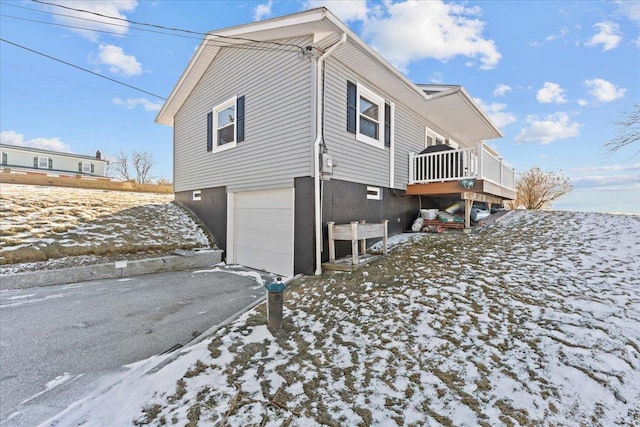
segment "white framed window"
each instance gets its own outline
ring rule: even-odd
[[[194,190],[192,193],[192,200],[195,201],[200,201],[201,199],[201,190]]]
[[[232,98],[213,108],[213,151],[218,152],[233,148],[237,146],[236,133],[236,106],[237,96],[232,97]]]
[[[357,83],[357,100],[356,109],[357,113],[356,128],[356,139],[380,148],[384,149],[384,128],[385,102],[383,98],[359,83]]]
[[[49,167],[49,158],[47,157],[38,157],[38,168],[41,169],[48,169]]]
[[[92,172],[91,163],[89,162],[82,162],[82,168],[81,172],[83,173],[87,173],[88,174]]]
[[[425,133],[425,147],[436,145],[440,145],[447,144],[447,139],[443,136],[427,127]]]
[[[372,200],[382,200],[382,192],[380,187],[368,186],[367,187],[367,199]]]

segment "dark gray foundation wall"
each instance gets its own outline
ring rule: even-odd
[[[419,199],[414,196],[405,196],[404,191],[394,189],[382,188],[382,200],[367,200],[367,185],[337,180],[322,181],[323,191],[322,207],[323,239],[322,262],[328,261],[327,222],[333,221],[338,224],[346,224],[352,221],[363,220],[372,223],[378,223],[385,219],[389,221],[388,226],[389,235],[399,234],[408,230],[419,213]],[[315,270],[314,183],[311,177],[295,178],[294,243],[294,273],[313,274]],[[193,200],[193,191],[175,192],[175,200],[193,212],[214,238],[218,248],[227,251],[227,198],[226,187],[201,189],[201,200]],[[351,252],[350,242],[336,242],[336,257],[348,256]],[[370,239],[369,244],[375,241]]]
[[[227,200],[226,187],[211,188],[201,189],[200,200],[193,200],[193,191],[184,191],[175,193],[175,201],[192,211],[206,228],[213,237],[218,248],[224,250],[226,255],[227,219]]]
[[[322,259],[325,263],[328,259],[327,222],[333,222],[340,224],[347,224],[352,221],[365,220],[371,223],[378,223],[384,220],[388,220],[388,231],[389,235],[399,234],[410,229],[413,222],[420,212],[419,199],[415,196],[406,196],[404,191],[400,190],[381,187],[382,195],[382,200],[372,200],[367,198],[367,185],[337,180],[322,181],[323,189],[322,211],[323,219],[323,248]],[[351,242],[336,242],[336,257],[348,256],[351,252]],[[376,240],[370,240],[368,244],[372,243]]]

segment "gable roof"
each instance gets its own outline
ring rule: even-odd
[[[366,79],[421,115],[459,142],[476,142],[477,140],[497,138],[503,135],[472,99],[461,86],[445,86],[439,85],[437,93],[427,93],[408,79],[354,33],[326,8],[321,7],[290,15],[228,28],[213,32],[207,33],[179,80],[156,117],[156,122],[172,126],[175,116],[191,92],[200,80],[222,47],[221,42],[228,46],[279,40],[301,36],[313,35],[317,47],[325,49],[337,42],[344,33],[347,37],[347,42],[339,47],[332,53],[332,57],[356,70],[366,70]]]

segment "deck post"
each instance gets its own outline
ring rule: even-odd
[[[414,171],[414,153],[410,152],[409,155],[409,184],[411,184],[415,182]]]
[[[478,145],[478,165],[477,177],[478,179],[482,179],[484,178],[483,167],[483,157],[484,147],[482,142],[481,141]]]
[[[351,224],[351,228],[352,250],[352,265],[357,266],[359,262],[358,249],[358,238],[357,240],[358,232],[358,221],[353,221],[349,224]]]
[[[388,220],[383,220],[384,227],[383,234],[383,254],[386,255],[387,255],[387,248],[388,228]]]
[[[328,222],[327,224],[328,228],[328,232],[329,252],[329,261],[331,262],[335,262],[335,241],[333,237],[334,227],[335,222]]]
[[[366,239],[361,239],[360,242],[360,254],[365,255],[366,253]],[[360,219],[359,224],[364,225],[366,222],[366,220],[361,220]]]
[[[471,227],[470,221],[471,209],[473,204],[473,200],[467,198],[467,199],[464,200],[465,204],[465,232],[467,233],[470,231]]]

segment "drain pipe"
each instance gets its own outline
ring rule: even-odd
[[[343,33],[341,39],[324,52],[317,60],[316,81],[316,137],[313,148],[314,154],[314,195],[315,217],[315,260],[316,264],[315,275],[319,275],[322,273],[321,264],[322,240],[322,212],[320,188],[320,145],[324,131],[324,125],[322,122],[322,111],[323,107],[322,102],[323,97],[322,90],[322,64],[331,53],[339,46],[345,43],[347,38],[347,34]]]

